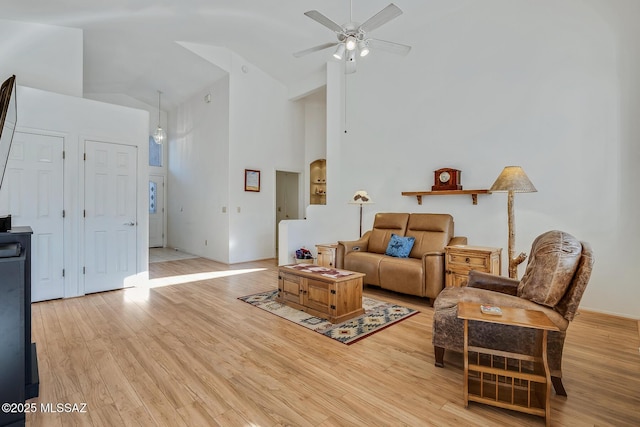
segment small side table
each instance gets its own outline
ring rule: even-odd
[[[316,244],[317,256],[317,263],[318,265],[330,268],[335,268],[336,254],[338,243],[332,243],[330,244]]]
[[[465,408],[472,401],[545,417],[546,425],[550,425],[550,404],[551,382],[547,359],[547,331],[552,330],[559,331],[558,327],[543,312],[509,307],[501,307],[502,316],[481,313],[480,304],[461,301],[458,305],[458,318],[464,319],[464,392]],[[478,321],[536,329],[536,354],[528,355],[469,345],[469,321]]]
[[[501,275],[501,248],[479,246],[461,245],[451,245],[445,247],[445,268],[446,278],[445,282],[447,287],[459,287],[467,285],[469,270],[476,270],[497,275]]]

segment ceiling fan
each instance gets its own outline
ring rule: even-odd
[[[305,15],[335,32],[337,37],[337,42],[326,43],[294,53],[293,55],[298,58],[309,54],[336,46],[334,57],[340,60],[345,59],[347,73],[355,73],[356,56],[365,57],[372,48],[406,56],[411,51],[411,46],[369,37],[368,33],[397,17],[403,13],[401,9],[392,3],[361,24],[353,21],[351,16],[349,22],[341,26],[315,9],[304,13]]]

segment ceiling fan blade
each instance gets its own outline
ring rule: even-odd
[[[305,15],[335,32],[338,33],[343,33],[343,28],[339,25],[321,13],[316,10],[312,10],[304,13]]]
[[[411,50],[411,46],[406,45],[388,41],[377,39],[369,39],[369,44],[373,49],[386,51],[392,53],[403,55],[407,55]]]
[[[400,15],[403,13],[402,10],[392,3],[386,7],[363,23],[359,28],[364,31],[367,32],[371,31],[379,27]]]
[[[314,52],[323,50],[332,47],[336,46],[339,42],[335,42],[331,43],[326,43],[300,51],[293,53],[293,56],[297,58],[301,57]]]

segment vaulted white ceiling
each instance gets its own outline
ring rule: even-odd
[[[8,0],[1,3],[0,18],[78,28],[84,31],[84,93],[125,93],[150,105],[157,104],[157,90],[163,90],[163,106],[175,105],[222,76],[222,70],[176,43],[189,42],[229,48],[287,86],[294,84],[322,71],[325,63],[332,57],[332,49],[320,51],[301,58],[293,58],[293,52],[335,40],[335,33],[303,15],[305,11],[316,9],[339,24],[349,22],[350,0],[227,0],[81,0]],[[414,34],[434,16],[469,0],[395,0],[395,4],[405,13],[377,30],[374,37],[419,47]],[[353,21],[363,22],[389,4],[390,0],[354,0],[352,8]],[[401,60],[397,56],[380,51],[392,61]]]

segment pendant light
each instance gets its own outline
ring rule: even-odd
[[[161,91],[158,91],[158,95],[159,99],[158,104],[158,124],[153,136],[155,143],[162,145],[166,139],[166,133],[162,127],[161,126],[160,122],[161,112],[160,108],[161,104]]]

